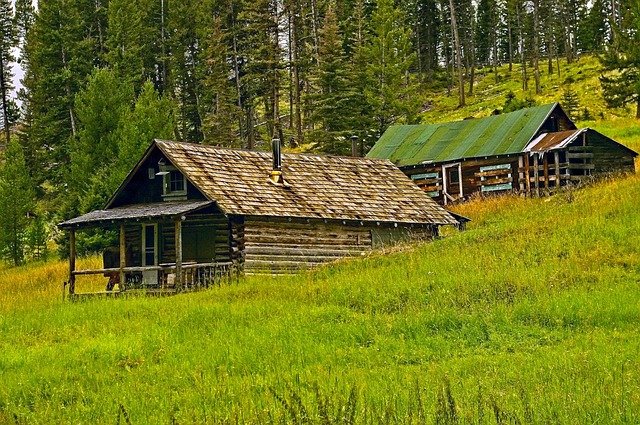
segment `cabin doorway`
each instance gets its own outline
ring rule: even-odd
[[[146,224],[142,226],[142,266],[147,267],[158,266],[158,228],[157,224]],[[143,285],[147,285],[151,286],[158,285],[158,271],[155,270],[151,271],[143,271],[142,275]]]
[[[442,165],[443,185],[443,200],[445,205],[449,203],[457,200],[463,197],[462,172],[461,163]]]

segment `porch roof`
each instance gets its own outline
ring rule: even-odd
[[[149,204],[136,204],[104,210],[97,210],[89,213],[66,221],[57,225],[61,228],[88,227],[96,227],[107,223],[145,219],[171,218],[194,212],[215,204],[215,201],[201,201],[173,202],[164,202]]]

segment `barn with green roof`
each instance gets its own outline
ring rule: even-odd
[[[510,191],[539,195],[550,192],[573,181],[578,181],[597,173],[619,170],[634,171],[635,152],[592,129],[578,129],[558,103],[554,103],[490,117],[427,125],[401,125],[389,127],[366,157],[388,159],[393,162],[436,200],[444,204],[466,198],[475,193],[492,193]]]

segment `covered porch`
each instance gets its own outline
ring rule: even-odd
[[[211,201],[167,202],[151,204],[140,204],[106,210],[95,211],[60,224],[60,228],[66,230],[69,236],[69,278],[66,284],[70,298],[85,295],[120,295],[124,293],[143,293],[153,295],[167,295],[183,291],[192,291],[229,281],[240,272],[240,259],[233,248],[232,223]],[[118,236],[118,243],[114,246],[104,247],[102,268],[92,269],[76,269],[78,232],[96,229],[115,230]],[[85,276],[94,277],[104,275],[104,291],[83,291],[77,280]]]

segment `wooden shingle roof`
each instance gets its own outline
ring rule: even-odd
[[[282,171],[286,185],[273,184],[269,179],[272,165],[271,153],[223,148],[197,144],[156,140],[155,145],[209,201],[214,201],[223,212],[234,215],[288,217],[429,224],[457,224],[456,220],[422,191],[388,160],[299,154],[282,154]]]

